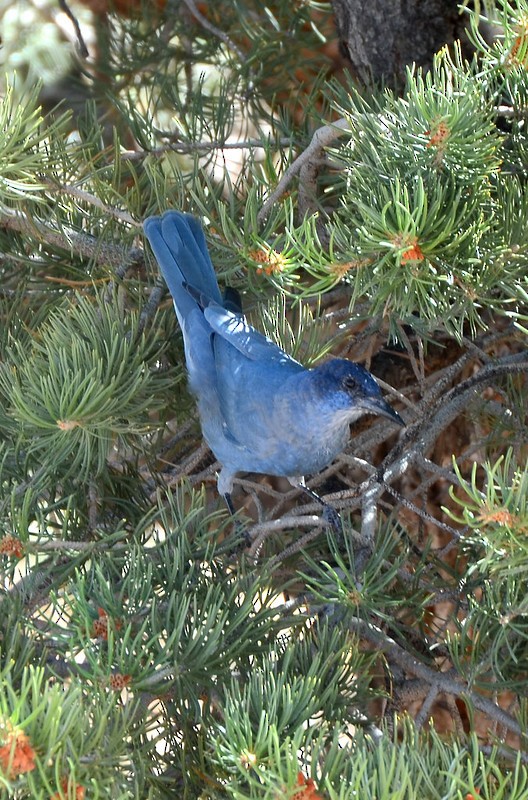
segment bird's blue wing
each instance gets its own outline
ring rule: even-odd
[[[222,305],[212,301],[195,287],[185,283],[184,288],[202,311],[205,322],[212,333],[212,344],[215,375],[215,390],[221,414],[224,438],[244,449],[254,435],[265,436],[270,423],[268,416],[273,413],[272,397],[287,377],[305,368],[287,354],[274,342],[248,324],[240,310],[240,300],[237,294],[233,296],[232,291],[225,294]]]
[[[242,316],[211,303],[204,311],[207,321],[214,332],[213,341],[217,394],[224,423],[224,432],[227,438],[241,446],[251,448],[254,441],[268,442],[262,445],[264,449],[271,444],[269,435],[273,421],[275,398],[287,379],[294,374],[305,371],[304,367],[268,338],[251,327]]]
[[[233,312],[216,303],[210,303],[204,310],[204,316],[215,334],[227,342],[241,354],[252,361],[288,363],[298,365],[300,364],[285,352],[269,338],[248,324],[243,316]]]

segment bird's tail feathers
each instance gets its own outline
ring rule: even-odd
[[[188,296],[186,286],[191,286],[201,294],[216,302],[221,302],[221,296],[213,266],[209,255],[205,238],[200,224],[196,218],[178,211],[168,211],[160,217],[154,216],[145,220],[143,227],[177,308],[181,303],[186,304],[184,293]]]

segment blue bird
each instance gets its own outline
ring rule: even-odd
[[[317,473],[334,460],[347,446],[350,424],[366,414],[382,415],[401,425],[406,424],[383,398],[379,387],[371,374],[360,365],[344,359],[331,360],[312,369],[307,369],[246,322],[241,310],[238,293],[229,289],[222,298],[200,223],[192,216],[176,211],[145,219],[144,230],[171,293],[183,337],[190,389],[196,397],[204,438],[221,465],[217,486],[230,511],[234,511],[231,496],[234,476],[242,471],[287,477],[291,484],[304,490],[325,507],[333,524],[338,515],[304,484],[304,475]]]

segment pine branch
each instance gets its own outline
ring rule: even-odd
[[[517,720],[493,702],[471,690],[466,683],[461,680],[457,672],[453,669],[448,672],[439,672],[428,667],[419,661],[376,627],[358,619],[350,623],[352,630],[369,641],[386,655],[389,661],[397,664],[411,674],[424,681],[438,692],[456,697],[468,702],[476,709],[481,711],[509,731],[521,737],[525,737],[525,732]]]
[[[0,212],[0,226],[7,230],[18,232],[34,238],[45,243],[51,247],[57,247],[67,252],[72,252],[79,256],[93,261],[98,264],[115,268],[128,269],[143,260],[143,251],[137,248],[127,248],[117,245],[102,243],[90,235],[70,230],[58,229],[28,216],[21,212],[4,208]]]
[[[314,210],[313,204],[309,198],[316,196],[316,181],[318,173],[318,166],[325,156],[324,149],[350,128],[350,120],[343,118],[316,130],[308,146],[287,169],[276,187],[267,198],[258,213],[257,218],[258,223],[262,224],[267,218],[272,208],[284,195],[289,188],[294,177],[299,175],[301,180],[300,190],[304,199],[302,205],[302,217]]]
[[[0,105],[0,223],[2,246],[0,309],[0,783],[20,800],[91,796],[116,798],[214,795],[240,800],[301,795],[363,798],[490,795],[522,800],[528,781],[525,727],[527,588],[525,422],[528,218],[526,114],[528,47],[524,7],[500,3],[492,21],[499,35],[487,44],[473,21],[469,34],[480,56],[473,66],[454,48],[437,56],[430,72],[410,71],[400,93],[358,90],[346,77],[328,78],[332,19],[312,3],[185,2],[154,4],[135,17],[132,3],[89,33],[98,51],[97,72],[86,61],[74,112],[52,120],[39,109],[38,86],[24,94],[20,86],[49,65],[71,67],[69,40],[47,51],[40,32],[55,17],[33,3],[25,4],[42,24],[25,23],[1,51],[18,59],[18,78]],[[309,483],[343,514],[343,537],[334,537],[319,508],[279,482],[239,477],[235,505],[244,509],[231,520],[215,490],[215,459],[202,441],[193,401],[187,393],[180,333],[149,251],[131,245],[145,217],[171,206],[201,216],[222,288],[227,281],[240,289],[253,323],[309,367],[330,354],[364,362],[409,424],[402,433],[377,418],[357,424],[348,451]],[[436,735],[440,709],[453,717],[451,737]],[[387,671],[382,710],[377,704],[380,664]],[[481,742],[471,733],[473,709],[479,712]],[[404,718],[414,705],[415,727]],[[80,18],[88,40],[89,16]]]
[[[252,151],[272,145],[278,147],[290,147],[292,143],[292,137],[266,138],[242,139],[234,141],[223,140],[187,142],[181,141],[176,137],[168,137],[161,132],[164,138],[170,138],[170,145],[146,150],[127,150],[122,152],[121,156],[124,161],[141,161],[150,156],[162,158],[172,153],[190,154],[203,153],[219,150],[245,150]]]

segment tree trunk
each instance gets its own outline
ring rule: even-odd
[[[332,0],[337,27],[342,46],[352,65],[352,72],[363,83],[375,81],[394,87],[401,86],[405,78],[405,66],[413,62],[428,69],[431,65],[434,53],[445,44],[450,45],[463,31],[463,18],[459,13],[456,0]]]

